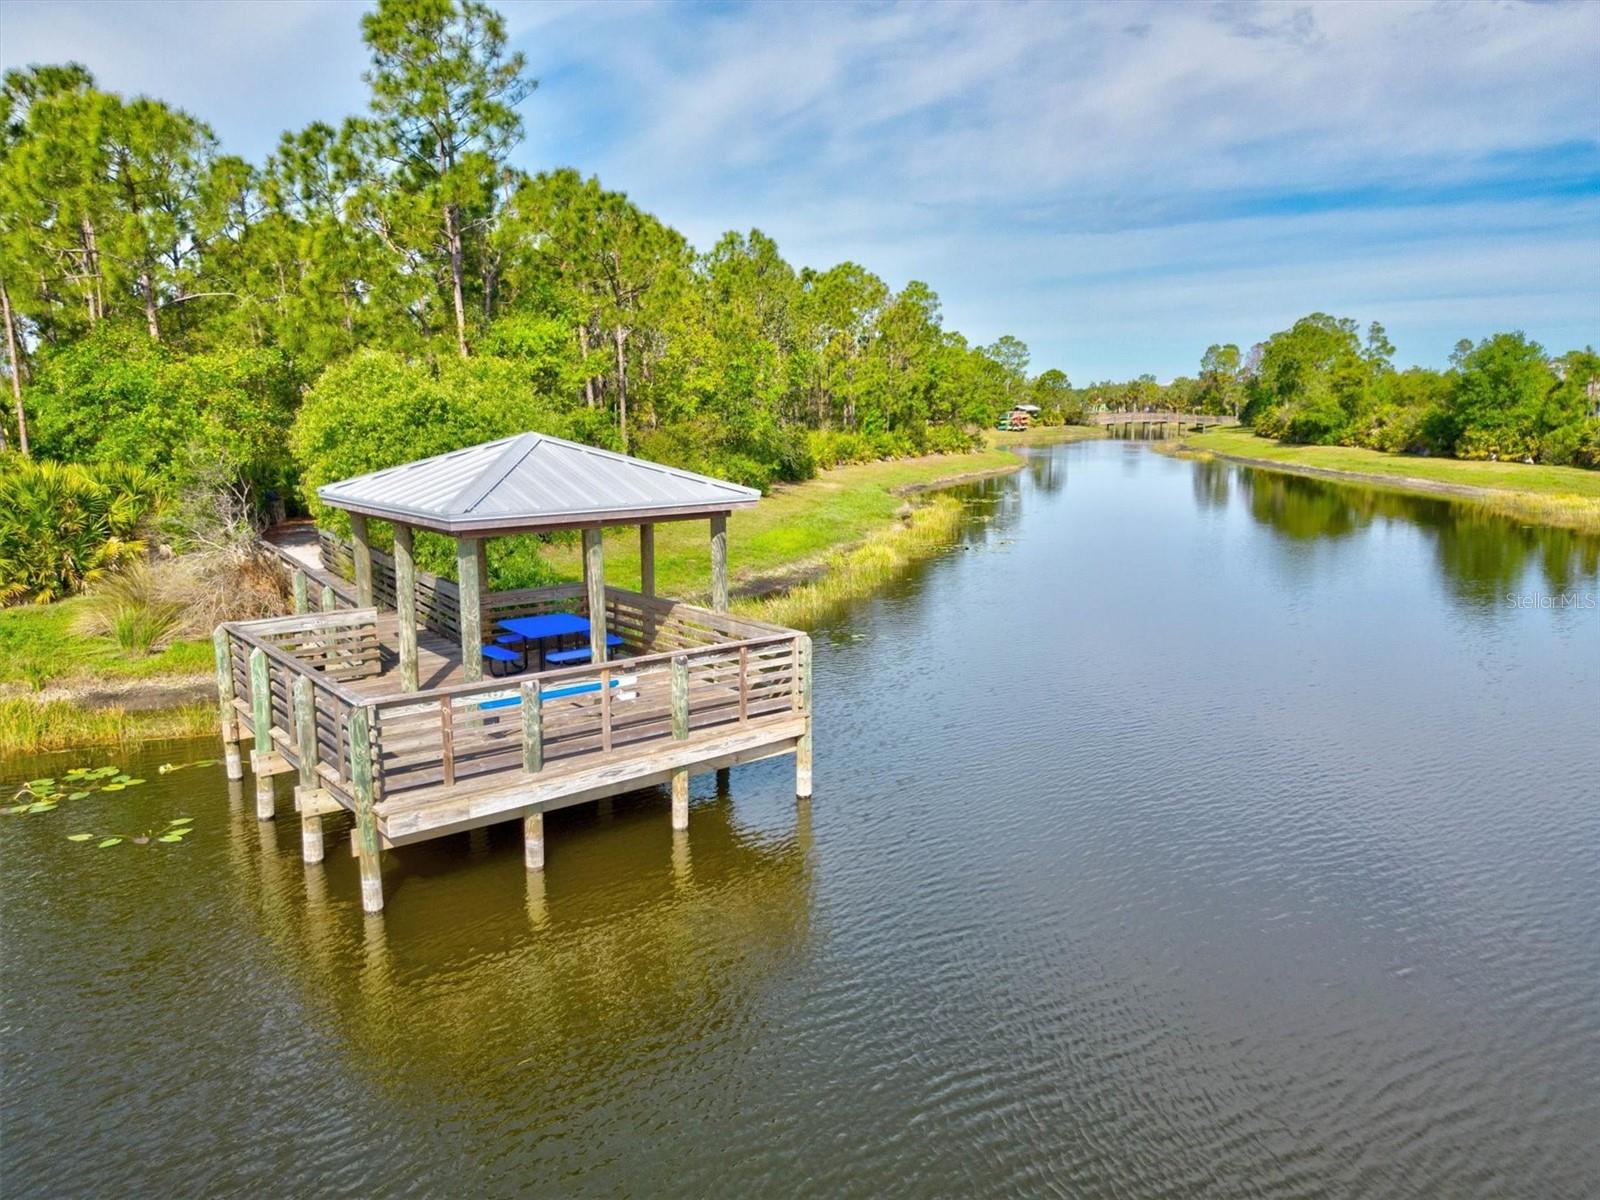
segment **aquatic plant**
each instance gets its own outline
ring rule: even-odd
[[[67,835],[67,840],[78,843],[94,842],[95,848],[106,849],[122,844],[148,845],[154,843],[177,844],[193,830],[193,817],[180,817],[170,820],[161,831],[147,829],[143,834],[79,832]]]
[[[62,800],[82,800],[96,790],[112,792],[143,784],[145,780],[124,774],[114,764],[97,767],[76,767],[69,770],[58,780],[54,777],[44,777],[24,782],[13,795],[13,805],[3,810],[7,815],[32,815],[53,811]]]

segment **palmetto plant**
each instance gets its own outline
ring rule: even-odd
[[[155,479],[145,470],[114,465],[91,467],[9,457],[0,464],[0,603],[46,602],[78,591],[120,565],[138,558],[145,550],[144,533],[157,508],[160,497]]]

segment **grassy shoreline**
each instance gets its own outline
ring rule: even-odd
[[[961,505],[938,497],[908,503],[908,497],[1019,469],[1021,457],[988,441],[973,453],[847,465],[800,484],[779,486],[755,508],[734,514],[729,523],[735,609],[779,623],[810,622],[840,604],[868,593],[918,559],[949,543],[960,522]],[[120,659],[111,643],[72,632],[80,598],[50,605],[0,609],[0,757],[97,745],[125,745],[148,739],[205,735],[214,730],[215,707],[194,701],[209,683],[210,640],[189,640],[142,660]],[[709,590],[709,543],[703,522],[658,525],[656,536],[657,587],[663,594],[704,601]],[[638,581],[638,537],[619,529],[605,538],[607,576],[626,587]],[[576,547],[549,547],[549,560],[564,577],[582,578]],[[169,692],[169,702],[150,704],[127,692]],[[1097,435],[1097,430],[1057,431],[1056,442]],[[47,688],[38,673],[51,669]]]
[[[1284,445],[1240,429],[1216,429],[1185,437],[1180,444],[1185,451],[1263,469],[1423,495],[1443,496],[1471,503],[1512,519],[1600,534],[1600,473],[1574,468],[1395,455],[1351,447]]]

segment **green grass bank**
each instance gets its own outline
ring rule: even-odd
[[[1186,450],[1256,467],[1430,495],[1442,495],[1472,503],[1513,519],[1588,532],[1600,532],[1600,473],[1579,468],[1397,455],[1359,448],[1283,444],[1233,427],[1186,435],[1181,444]]]
[[[916,493],[1014,470],[1021,460],[993,440],[975,453],[857,464],[830,470],[803,484],[777,486],[756,508],[734,514],[728,526],[736,608],[779,623],[808,624],[826,612],[873,590],[917,559],[950,542],[959,527],[962,506],[947,498],[916,499]],[[202,699],[212,684],[210,640],[181,640],[145,658],[125,658],[111,640],[83,635],[73,629],[86,601],[79,596],[49,605],[21,605],[0,610],[0,756],[207,733],[216,722],[213,707]],[[709,589],[709,539],[704,521],[659,525],[656,536],[657,588],[663,594],[704,601]],[[624,586],[636,585],[639,568],[638,538],[632,530],[619,530],[605,538],[607,576]],[[548,547],[550,563],[565,578],[582,578],[577,546]],[[1052,432],[1054,441],[1074,439],[1060,431],[1032,431],[1031,444],[1046,444],[1038,435]]]

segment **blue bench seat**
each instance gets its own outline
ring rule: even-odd
[[[552,665],[564,665],[588,663],[591,657],[590,647],[586,645],[570,649],[551,652],[545,655],[545,662]],[[608,633],[606,640],[608,649],[618,648],[624,644],[620,636]]]
[[[499,645],[492,644],[481,647],[481,655],[490,661],[492,670],[492,663],[515,664],[520,667],[523,662],[522,654]]]

